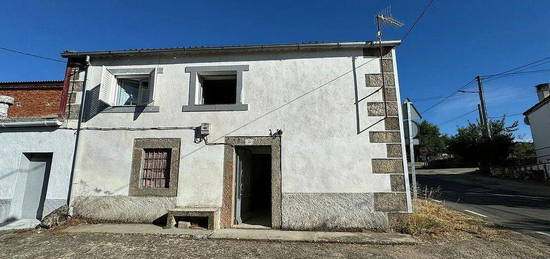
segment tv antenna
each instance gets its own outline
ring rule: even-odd
[[[382,24],[387,24],[398,28],[403,26],[404,24],[392,16],[391,11],[391,6],[389,6],[379,12],[380,13],[376,16],[377,26],[377,37],[379,41],[379,43],[381,43],[382,37]]]
[[[387,24],[398,28],[403,26],[404,24],[393,17],[391,13],[391,6],[389,6],[384,9],[380,11],[376,17],[377,27],[377,37],[379,45],[380,65],[381,76],[382,84],[382,92],[384,107],[384,112],[385,116],[384,119],[388,117],[386,98],[385,80],[383,60],[384,52],[382,44],[382,24]]]

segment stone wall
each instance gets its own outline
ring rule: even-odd
[[[506,167],[494,167],[490,168],[490,172],[492,176],[507,178],[516,179],[529,180],[533,180],[544,181],[542,180],[550,181],[550,164],[535,164],[533,165],[516,166]]]
[[[81,97],[83,89],[83,82],[84,78],[80,78],[83,70],[79,63],[69,63],[70,70],[68,79],[69,81],[69,86],[67,94],[67,103],[64,117],[71,120],[75,120],[78,118],[80,110]]]
[[[366,79],[367,87],[378,88],[378,91],[383,91],[383,102],[367,102],[367,111],[369,116],[379,116],[384,122],[384,131],[369,131],[370,143],[385,143],[387,153],[386,157],[372,158],[372,172],[376,174],[385,174],[389,175],[391,184],[391,192],[381,193],[374,193],[373,199],[374,211],[386,213],[390,217],[399,213],[407,212],[407,201],[402,154],[402,148],[400,130],[399,107],[392,55],[388,50],[381,60],[382,73],[374,74],[367,74]]]

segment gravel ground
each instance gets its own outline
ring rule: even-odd
[[[473,237],[468,240],[443,241],[433,242],[423,241],[416,245],[382,246],[346,244],[284,242],[266,242],[227,240],[191,240],[173,236],[115,234],[73,234],[40,230],[0,232],[0,257],[5,258],[146,258],[154,257],[159,258],[169,257],[186,258],[293,258],[334,257],[357,258],[369,257],[382,258],[432,258],[436,257],[457,258],[550,258],[550,245],[539,242],[537,239],[519,234],[512,234],[508,237],[495,240],[485,240]]]

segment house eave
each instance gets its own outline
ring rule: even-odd
[[[525,116],[527,116],[547,104],[550,103],[550,96],[548,96],[527,110],[522,114]]]
[[[258,52],[279,51],[319,50],[366,48],[375,48],[381,45],[376,41],[361,41],[357,42],[341,42],[319,43],[276,44],[268,45],[223,46],[215,47],[193,47],[171,48],[147,49],[111,50],[113,51],[65,51],[60,54],[65,58],[79,58],[87,56],[96,57],[127,56],[154,55],[169,55],[173,54],[182,55],[224,53]],[[399,40],[390,40],[386,41],[382,41],[382,46],[387,47],[393,47],[397,46],[402,42]]]

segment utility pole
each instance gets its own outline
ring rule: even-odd
[[[488,118],[484,95],[483,85],[482,84],[482,80],[480,76],[476,76],[476,78],[478,85],[478,92],[479,94],[481,111],[480,112],[483,116],[484,117],[480,118],[485,128],[485,135],[490,138],[492,137],[490,125]]]

